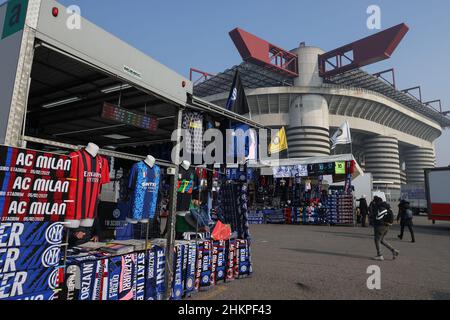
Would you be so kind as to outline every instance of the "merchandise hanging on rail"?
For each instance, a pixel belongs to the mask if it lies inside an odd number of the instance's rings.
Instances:
[[[249,223],[254,224],[272,223],[281,224],[326,225],[355,225],[353,188],[352,180],[362,173],[352,155],[340,155],[336,156],[281,160],[259,166],[260,176],[255,180],[254,193],[250,198],[255,199],[251,204],[251,209],[249,213]],[[339,182],[344,182],[343,187],[335,184]]]

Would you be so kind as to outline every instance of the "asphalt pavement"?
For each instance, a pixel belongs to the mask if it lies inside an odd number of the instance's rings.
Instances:
[[[410,236],[407,231],[403,241],[398,239],[399,225],[393,226],[386,239],[400,251],[400,255],[395,261],[387,249],[383,248],[386,260],[382,262],[370,260],[376,253],[373,238],[373,228],[282,225],[251,225],[252,245],[253,275],[249,278],[218,285],[208,291],[197,294],[193,299],[198,300],[208,299],[219,300],[260,299],[264,300],[283,299],[295,300],[326,299],[369,299],[374,300],[387,299],[391,300],[404,299],[450,299],[450,222],[437,222],[434,226],[424,217],[416,217],[415,222],[416,243],[410,243]],[[381,273],[381,289],[369,290],[367,286],[368,266],[379,265]]]

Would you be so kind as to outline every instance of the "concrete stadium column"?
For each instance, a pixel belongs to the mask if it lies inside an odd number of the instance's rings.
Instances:
[[[289,158],[300,158],[318,156],[330,155],[329,124],[328,103],[321,95],[303,95],[295,99],[291,105],[289,112],[289,126],[287,130],[287,134],[289,149]]]
[[[401,184],[403,185],[407,184],[407,176],[406,171],[402,170],[401,171]]]
[[[401,183],[400,163],[399,156],[399,147],[398,140],[392,137],[379,136],[367,139],[365,142],[365,149],[366,171],[372,173],[374,181],[393,182],[393,185],[387,185],[389,189],[399,190]],[[387,184],[378,184],[374,183],[375,187],[385,188]]]
[[[406,178],[408,184],[424,184],[425,180],[424,175],[424,169],[435,168],[435,152],[434,148],[418,148],[411,148],[404,151],[403,156],[405,160],[406,166]]]
[[[323,79],[319,75],[319,68],[318,57],[325,52],[319,48],[307,46],[303,43],[298,48],[292,51],[298,55],[298,64],[299,76],[294,81],[294,86],[307,86],[320,87],[323,83]]]
[[[328,103],[322,95],[306,94],[296,98],[290,105],[289,116],[289,125],[287,129],[287,133],[289,148],[289,158],[300,158],[316,156],[330,155],[329,126],[329,118]],[[318,56],[325,51],[315,47],[307,47],[302,43],[299,48],[293,51],[298,55],[299,73],[299,77],[294,80],[294,86],[315,87],[322,86],[323,80],[319,75]]]

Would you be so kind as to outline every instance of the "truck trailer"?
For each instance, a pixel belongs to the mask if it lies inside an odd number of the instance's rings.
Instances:
[[[425,187],[428,206],[428,218],[434,222],[439,220],[442,221],[450,221],[450,166],[441,168],[427,169],[425,171]]]

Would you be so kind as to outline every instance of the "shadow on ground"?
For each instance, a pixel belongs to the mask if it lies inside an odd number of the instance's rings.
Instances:
[[[432,293],[432,299],[435,300],[450,300],[450,292],[443,292],[435,291],[433,292]]]
[[[450,225],[414,225],[413,229],[416,234],[423,234],[439,236],[450,236]],[[338,236],[347,236],[353,238],[366,238],[369,234],[369,236],[373,236],[373,227],[369,227],[362,230],[368,230],[367,233],[361,233],[337,231],[319,230],[313,230],[312,232],[318,233],[322,233],[332,234]],[[390,233],[400,232],[400,225],[395,225],[390,228]],[[404,232],[409,233],[408,229],[406,227]]]
[[[323,234],[324,233],[332,234],[336,236],[353,238],[362,239],[364,238],[373,237],[373,232],[371,233],[356,233],[337,231],[336,232],[330,231],[312,231],[314,232]]]
[[[295,248],[282,248],[280,249],[305,253],[310,254],[314,254],[327,255],[343,257],[368,260],[371,258],[367,256],[365,256],[352,254],[346,253],[334,252],[318,250],[311,249]]]
[[[446,225],[432,225],[426,226],[422,225],[418,226],[416,224],[413,228],[415,233],[419,233],[431,235],[442,236],[449,236],[450,238],[450,226]]]

